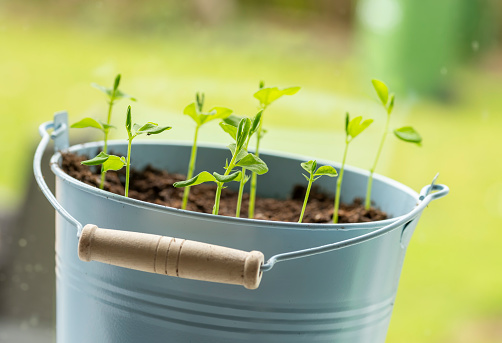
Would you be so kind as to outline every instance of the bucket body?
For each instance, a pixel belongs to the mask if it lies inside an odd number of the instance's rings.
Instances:
[[[96,262],[81,262],[77,255],[78,241],[75,228],[58,214],[56,224],[57,338],[58,343],[103,342],[111,343],[164,342],[205,342],[209,343],[268,342],[308,343],[333,342],[384,342],[392,310],[406,248],[418,218],[404,226],[370,241],[327,253],[280,263],[264,275],[258,290],[248,290],[243,287],[189,280],[132,270]],[[197,213],[146,203],[116,195],[86,185],[64,174],[59,166],[61,155],[53,155],[52,168],[56,175],[56,197],[65,209],[83,224],[91,223],[103,228],[149,233],[199,241],[248,251],[255,250],[263,252],[266,259],[276,254],[328,244],[359,236],[382,227],[394,220],[356,224],[299,224],[226,217]],[[286,198],[295,184],[305,184],[299,163],[306,160],[294,156],[262,153],[260,157],[268,164],[270,171],[258,178],[258,196]],[[132,165],[139,169],[149,164],[175,173],[186,173],[191,145],[141,142],[132,147]],[[380,208],[394,217],[403,216],[415,207],[419,195],[401,183],[376,175],[373,184],[373,199]],[[364,197],[367,181],[367,172],[347,166],[342,187],[342,201],[350,202],[355,197]],[[201,146],[198,151],[197,170],[220,171],[230,156],[228,149],[214,146]],[[71,147],[69,151],[94,156],[100,147],[97,142]],[[322,178],[315,183],[324,191],[333,193],[336,181],[330,178]],[[116,154],[126,154],[125,143],[111,142],[108,148]]]

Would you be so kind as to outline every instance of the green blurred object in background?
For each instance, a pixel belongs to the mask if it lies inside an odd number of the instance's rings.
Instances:
[[[481,46],[485,49],[495,43],[494,7],[490,1],[427,0],[419,1],[395,0],[360,0],[358,4],[357,16],[360,29],[359,35],[367,64],[365,69],[386,80],[399,90],[406,94],[413,92],[422,95],[431,95],[441,98],[449,95],[445,93],[452,80],[448,75],[458,70],[459,64],[471,58],[477,53]]]

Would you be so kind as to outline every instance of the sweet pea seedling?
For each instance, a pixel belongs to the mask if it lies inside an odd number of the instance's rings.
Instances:
[[[235,140],[236,136],[237,129],[240,122],[243,118],[236,116],[232,115],[220,122],[220,127],[226,132]],[[240,213],[241,209],[243,192],[244,186],[250,178],[246,173],[246,168],[242,166],[242,174],[239,187],[238,198],[236,208],[236,217],[240,217]],[[246,142],[243,149],[248,149],[249,142],[253,134],[257,132],[263,111],[264,110],[260,110],[251,121],[252,123],[250,131]]]
[[[136,124],[132,125],[131,110],[131,106],[128,106],[126,120],[126,128],[128,135],[128,143],[127,158],[114,155],[109,155],[103,152],[102,152],[92,159],[84,161],[81,164],[88,165],[102,165],[102,171],[115,170],[119,170],[125,166],[126,170],[125,196],[128,197],[130,174],[130,165],[132,140],[136,137],[143,134],[149,135],[158,134],[171,129],[171,127],[165,126],[160,126],[155,123],[149,122],[143,125]]]
[[[226,172],[222,175],[215,172],[211,174],[205,170],[194,177],[185,181],[177,182],[172,185],[175,187],[184,187],[197,185],[206,182],[214,182],[217,184],[217,188],[215,196],[215,202],[212,213],[217,215],[219,211],[219,206],[222,188],[226,182],[235,181],[240,181],[241,175],[241,171],[232,172],[235,167],[243,167],[259,174],[263,174],[267,172],[268,168],[264,162],[255,155],[247,152],[244,146],[248,139],[252,124],[251,120],[248,118],[242,118],[236,131],[235,142],[229,145],[232,156],[229,164],[228,160],[225,167]]]
[[[293,95],[297,93],[300,89],[300,87],[291,87],[280,89],[277,87],[265,87],[263,81],[261,81],[259,86],[259,90],[253,95],[260,103],[260,107],[262,111],[265,111],[272,103],[280,98],[285,95]],[[256,195],[257,179],[256,173],[252,174],[251,184],[249,204],[249,218],[254,218],[254,211]],[[263,116],[261,116],[259,124],[257,130],[257,137],[255,153],[257,157],[259,155],[260,141],[262,137],[262,130]]]
[[[109,155],[101,151],[98,155],[91,159],[81,162],[81,164],[90,166],[101,165],[101,173],[105,173],[110,170],[116,171],[121,169],[128,164],[127,163],[125,157],[121,157],[114,155]]]
[[[122,75],[118,74],[115,79],[114,83],[113,88],[108,88],[94,83],[90,84],[107,95],[109,99],[108,104],[109,102],[107,121],[106,123],[101,122],[89,117],[85,118],[78,122],[71,125],[71,128],[89,128],[87,127],[95,128],[103,132],[104,136],[104,141],[103,152],[107,155],[107,148],[108,136],[110,129],[115,127],[110,124],[111,120],[112,109],[115,101],[116,101],[122,98],[128,98],[132,100],[132,101],[136,101],[136,99],[127,94],[122,92],[118,89],[120,82],[121,76]],[[100,185],[100,189],[103,189],[106,171],[102,171]]]
[[[382,138],[373,164],[370,170],[370,174],[368,180],[365,204],[365,208],[369,210],[371,203],[371,195],[373,176],[389,129],[390,116],[394,107],[395,95],[389,92],[387,85],[383,82],[375,79],[372,82],[374,88],[381,102],[387,113],[387,118]],[[407,126],[394,130],[394,133],[396,137],[406,142],[414,143],[420,146],[422,139],[420,135],[410,126]]]
[[[301,223],[303,219],[304,214],[308,200],[310,191],[311,189],[312,183],[322,176],[326,175],[330,177],[336,177],[338,174],[335,168],[331,166],[322,166],[317,169],[317,164],[316,160],[309,160],[311,161],[301,163],[302,168],[310,174],[308,178],[304,173],[303,176],[308,180],[308,185],[305,196],[299,220],[298,222]]]
[[[364,120],[361,124],[362,118],[361,116],[356,117],[351,120],[350,119],[349,113],[346,113],[345,124],[345,130],[346,134],[345,141],[345,146],[343,158],[339,176],[337,182],[334,207],[333,216],[333,223],[337,223],[339,214],[338,215],[340,200],[341,188],[343,179],[345,163],[348,150],[349,143],[357,136],[365,130],[374,120],[370,119]]]
[[[224,107],[215,107],[207,113],[203,113],[203,106],[205,98],[203,92],[202,94],[196,93],[196,102],[190,104],[185,108],[183,113],[191,117],[195,121],[196,125],[193,144],[191,154],[187,175],[187,179],[191,179],[193,176],[193,172],[195,167],[197,150],[197,140],[199,128],[206,123],[216,119],[223,119],[229,116],[233,111]],[[186,209],[190,190],[190,186],[185,187],[182,203],[182,209]]]

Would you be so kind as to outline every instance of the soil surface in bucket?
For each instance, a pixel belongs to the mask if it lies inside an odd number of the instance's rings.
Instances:
[[[181,208],[184,188],[176,188],[172,186],[174,182],[185,180],[185,175],[179,174],[173,174],[149,166],[141,171],[131,170],[129,197],[140,200],[170,207]],[[290,222],[297,222],[301,211],[306,190],[306,185],[297,185],[292,189],[289,199],[283,200],[257,197],[255,208],[255,219],[259,219]],[[303,220],[304,223],[332,223],[334,198],[317,191],[314,183],[312,187]],[[70,176],[91,186],[99,187],[100,179],[100,167],[90,167],[80,164],[88,157],[67,153],[63,157],[62,169]],[[339,223],[348,223],[365,222],[383,220],[388,218],[387,214],[373,207],[366,211],[362,199],[355,199],[352,204],[341,204],[339,212]],[[202,184],[191,187],[187,210],[199,212],[212,213],[216,188],[215,184]],[[104,189],[113,193],[124,195],[125,169],[118,172],[111,171],[107,172]],[[219,210],[219,215],[235,216],[237,193],[227,188],[222,191]],[[241,217],[247,218],[248,194],[244,193],[241,209]]]

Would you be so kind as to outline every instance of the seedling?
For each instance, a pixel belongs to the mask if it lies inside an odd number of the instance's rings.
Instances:
[[[240,122],[243,118],[232,115],[220,122],[220,125],[225,132],[227,132],[235,141],[238,126]],[[242,174],[240,182],[238,197],[236,208],[236,217],[240,217],[240,213],[241,209],[243,192],[244,186],[250,178],[246,173],[246,168],[242,166]],[[246,142],[243,149],[248,149],[249,142],[253,134],[257,132],[263,111],[264,110],[260,110],[255,116],[252,120],[251,128]]]
[[[101,165],[101,174],[105,173],[110,170],[117,171],[121,169],[125,166],[127,166],[127,162],[125,157],[121,156],[120,157],[115,155],[109,155],[101,151],[99,154],[90,160],[82,161],[81,164],[89,166],[94,166]]]
[[[251,120],[248,118],[243,118],[240,122],[236,132],[234,143],[230,144],[229,146],[232,156],[229,164],[228,160],[225,167],[226,171],[223,175],[213,172],[212,174],[206,171],[200,173],[194,177],[185,181],[177,182],[172,185],[175,187],[184,187],[197,185],[206,182],[215,182],[217,187],[215,198],[212,214],[217,215],[219,211],[219,207],[221,192],[225,183],[232,181],[239,181],[242,176],[241,171],[232,172],[235,167],[243,167],[259,174],[263,174],[267,172],[268,168],[264,162],[255,155],[251,153],[248,153],[244,146],[248,140],[252,124]]]
[[[346,113],[345,124],[345,130],[346,134],[345,141],[345,147],[343,156],[342,163],[340,170],[340,176],[338,177],[336,189],[333,216],[333,224],[338,222],[340,200],[342,181],[343,181],[344,169],[347,155],[349,144],[352,140],[366,129],[374,120],[370,119],[364,120],[361,124],[362,118],[361,116],[356,117],[351,120],[350,119],[349,113]]]
[[[379,98],[387,113],[387,118],[382,138],[373,164],[370,170],[370,174],[368,180],[365,204],[365,208],[369,209],[371,205],[371,196],[373,176],[389,129],[390,117],[394,107],[395,95],[389,92],[387,85],[383,82],[375,79],[372,82],[374,88]],[[393,131],[396,137],[406,142],[416,143],[420,147],[422,139],[420,135],[410,126],[402,127]]]
[[[122,98],[128,98],[133,101],[137,100],[133,97],[120,91],[118,88],[120,83],[121,76],[122,75],[118,74],[115,79],[114,83],[113,88],[109,88],[93,83],[90,85],[104,93],[108,96],[109,100],[108,114],[106,123],[101,122],[89,117],[85,118],[78,122],[71,125],[71,128],[89,128],[87,127],[95,128],[103,132],[104,136],[104,141],[103,152],[107,155],[107,149],[108,137],[110,129],[115,127],[110,124],[111,120],[112,109],[115,101],[116,101]],[[100,185],[100,189],[103,189],[106,171],[102,171]]]
[[[310,174],[308,178],[304,173],[303,176],[308,180],[308,185],[305,196],[299,220],[298,222],[301,223],[303,219],[304,214],[308,200],[311,188],[313,182],[320,178],[321,176],[326,175],[330,177],[336,177],[338,174],[335,168],[331,166],[322,166],[317,169],[317,164],[316,160],[309,160],[311,161],[301,163],[302,168]]]
[[[128,135],[128,143],[127,158],[114,155],[109,155],[103,152],[102,152],[92,159],[80,162],[85,165],[102,165],[102,172],[105,172],[109,170],[119,170],[125,166],[126,170],[125,197],[128,197],[130,174],[130,165],[132,140],[136,137],[143,134],[149,135],[158,134],[171,129],[169,126],[160,126],[155,123],[149,122],[143,125],[136,124],[132,125],[131,112],[131,106],[128,105],[126,121],[126,128]]]
[[[185,108],[183,113],[191,117],[195,121],[196,125],[190,160],[187,175],[187,180],[192,178],[195,167],[197,151],[197,141],[199,128],[206,123],[216,119],[223,119],[229,116],[233,112],[230,109],[222,107],[215,107],[207,113],[203,113],[203,107],[205,98],[203,92],[202,94],[196,93],[196,102],[190,104]],[[185,188],[182,203],[182,209],[186,209],[188,198],[189,196],[190,188],[189,186]]]
[[[264,111],[268,108],[268,106],[278,99],[285,95],[293,95],[297,93],[300,89],[300,87],[291,87],[280,89],[277,87],[265,87],[263,81],[261,81],[259,86],[259,90],[254,94],[254,97],[259,100],[261,110]],[[249,204],[249,218],[254,218],[254,211],[256,195],[257,179],[257,173],[252,174],[251,184]],[[260,141],[262,137],[262,130],[263,116],[261,116],[259,124],[257,130],[257,137],[255,153],[257,157],[259,155]]]

